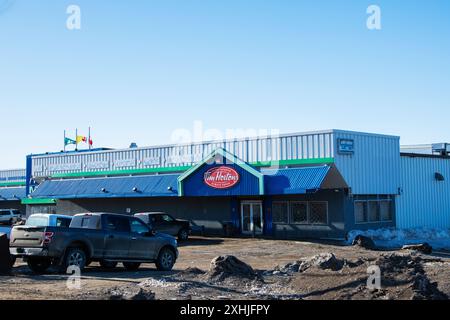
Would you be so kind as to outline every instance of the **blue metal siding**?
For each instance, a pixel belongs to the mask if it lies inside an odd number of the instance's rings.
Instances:
[[[46,198],[67,199],[90,198],[106,198],[129,197],[163,197],[178,196],[177,185],[177,181],[178,175],[155,175],[151,176],[119,177],[106,178],[78,179],[47,181],[43,183],[31,194],[33,198]],[[106,192],[102,192],[102,188],[106,188]],[[133,191],[133,188],[137,188],[137,192]],[[172,187],[172,190],[168,190],[168,187]]]
[[[352,193],[356,195],[377,195],[391,195],[398,194],[398,189],[400,186],[400,148],[399,137],[349,132],[336,130],[334,140],[335,146],[335,163],[337,168],[351,189]],[[350,139],[354,141],[354,154],[340,154],[337,145],[339,139]]]
[[[401,182],[402,194],[396,198],[396,209],[397,227],[402,228],[427,227],[430,228],[450,228],[450,159],[435,158],[413,157],[401,156]],[[445,181],[436,181],[435,176],[436,171],[445,177]]]
[[[10,187],[6,188],[0,188],[0,201],[13,201],[22,199],[26,197],[26,188],[24,187]]]
[[[26,174],[25,169],[15,169],[11,170],[0,170],[0,183],[5,182],[25,182],[26,176]]]
[[[322,166],[318,167],[310,167],[286,169],[274,170],[263,170],[265,187],[265,194],[270,195],[297,194],[303,194],[317,191],[321,186],[330,169],[330,166]]]
[[[238,184],[228,189],[215,189],[207,185],[204,181],[204,176],[205,172],[212,168],[223,166],[222,164],[205,164],[200,168],[189,176],[183,181],[184,196],[237,196],[244,195],[249,196],[260,195],[259,180],[256,176],[250,173],[238,165],[233,164],[227,165],[227,166],[232,168],[238,172],[240,176],[240,180]]]

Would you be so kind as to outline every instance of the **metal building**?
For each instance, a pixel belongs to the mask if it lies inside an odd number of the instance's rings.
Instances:
[[[25,213],[25,209],[21,203],[22,199],[26,198],[26,190],[25,186],[26,178],[26,173],[25,169],[16,169],[12,170],[0,170],[0,209],[18,209]]]
[[[131,214],[148,211],[165,211],[176,217],[190,220],[192,224],[204,226],[208,233],[220,234],[231,225],[238,234],[282,238],[344,238],[350,230],[389,227],[404,227],[427,226],[450,228],[449,172],[450,158],[445,146],[437,145],[428,149],[424,146],[403,149],[414,152],[401,153],[400,138],[395,136],[336,130],[328,130],[284,135],[187,144],[113,150],[101,149],[29,155],[26,162],[26,198],[22,200],[29,214],[40,212],[72,214],[83,212],[106,211]]]

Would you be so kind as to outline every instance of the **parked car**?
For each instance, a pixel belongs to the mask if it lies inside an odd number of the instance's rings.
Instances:
[[[21,219],[21,214],[19,210],[15,209],[0,209],[0,224],[7,225],[12,225]]]
[[[83,270],[90,262],[97,261],[105,268],[114,268],[120,261],[127,270],[137,270],[141,263],[155,263],[158,270],[170,271],[178,258],[177,241],[173,236],[153,233],[148,226],[139,219],[131,216],[106,213],[90,213],[88,214],[79,214],[74,216],[69,227],[41,226],[18,226],[11,229],[10,250],[12,255],[24,258],[30,268],[37,273],[44,272],[53,264],[65,271],[70,266],[76,266]]]
[[[158,232],[167,234],[178,237],[178,241],[187,241],[191,231],[191,227],[189,221],[176,219],[170,215],[166,213],[162,212],[148,212],[146,213],[138,213],[134,215],[136,217],[140,219],[150,226],[151,229]]]
[[[0,235],[1,237],[4,233],[5,234],[9,242],[11,227],[7,226],[0,226]],[[11,267],[13,267],[16,261],[15,257],[11,255],[10,254],[10,259]],[[0,259],[2,259],[1,257]]]

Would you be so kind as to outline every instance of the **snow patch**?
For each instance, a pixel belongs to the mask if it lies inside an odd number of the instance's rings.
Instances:
[[[390,249],[396,249],[408,244],[417,244],[426,242],[431,245],[435,249],[445,249],[450,250],[450,229],[439,229],[421,228],[407,229],[383,228],[382,229],[370,230],[365,231],[357,230],[349,231],[347,243],[351,245],[356,236],[360,235],[368,237],[372,239],[378,247]]]

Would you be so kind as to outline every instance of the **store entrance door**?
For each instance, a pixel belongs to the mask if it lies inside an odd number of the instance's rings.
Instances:
[[[247,235],[262,235],[263,231],[263,210],[261,201],[242,201],[241,204],[241,228],[242,234]]]

